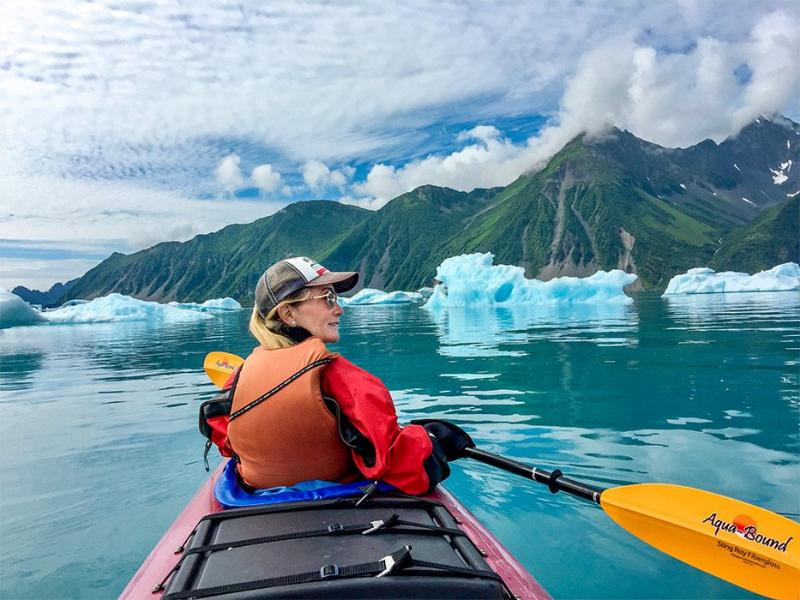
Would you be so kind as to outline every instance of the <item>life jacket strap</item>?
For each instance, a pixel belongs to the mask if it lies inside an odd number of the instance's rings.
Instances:
[[[331,357],[327,357],[313,362],[304,367],[273,388],[230,415],[229,422],[251,410],[280,391],[307,372],[313,369],[330,363],[335,358]]]

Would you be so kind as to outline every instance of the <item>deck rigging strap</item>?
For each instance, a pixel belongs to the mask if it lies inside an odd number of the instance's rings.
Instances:
[[[396,574],[412,567],[419,567],[431,571],[424,574],[431,576],[465,576],[489,579],[502,582],[500,576],[492,571],[416,560],[411,555],[412,547],[407,545],[379,560],[340,567],[334,564],[323,565],[319,570],[290,575],[197,589],[165,594],[161,600],[185,600],[189,598],[202,598],[261,589],[321,581],[326,579],[371,576],[382,576]]]
[[[326,527],[310,530],[286,533],[195,547],[186,550],[183,558],[193,554],[198,554],[267,543],[332,535],[347,535],[359,533],[365,535],[379,531],[383,533],[411,533],[419,535],[435,535],[466,536],[464,532],[458,529],[418,523],[401,519],[394,513],[388,517],[364,523],[345,525],[334,523]]]

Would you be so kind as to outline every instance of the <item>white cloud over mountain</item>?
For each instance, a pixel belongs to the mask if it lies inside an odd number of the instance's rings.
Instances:
[[[300,169],[303,179],[307,186],[312,190],[316,191],[325,189],[331,187],[342,189],[348,184],[354,173],[353,169],[347,166],[340,169],[331,169],[321,161],[312,160],[303,164]]]
[[[397,168],[378,163],[369,172],[365,182],[355,186],[356,191],[365,197],[364,205],[374,208],[403,192],[426,183],[467,191],[479,187],[506,185],[525,172],[538,168],[563,145],[581,132],[598,133],[610,125],[629,130],[637,136],[667,147],[688,146],[707,138],[719,141],[732,134],[761,114],[781,111],[797,102],[800,89],[800,14],[778,11],[764,16],[756,22],[747,38],[736,42],[725,42],[709,37],[700,38],[692,47],[682,52],[670,52],[637,43],[633,32],[611,39],[583,53],[574,72],[568,79],[556,113],[548,126],[522,144],[513,144],[503,139],[495,127],[479,126],[458,136],[460,140],[475,139],[474,143],[447,155],[432,155]],[[740,82],[737,67],[747,67],[748,79]]]
[[[215,170],[215,178],[228,192],[232,192],[244,186],[245,180],[242,174],[240,166],[241,158],[234,153],[223,158]]]
[[[271,192],[279,187],[281,180],[281,175],[273,170],[271,165],[267,164],[256,166],[252,171],[251,178],[255,186],[265,193]]]

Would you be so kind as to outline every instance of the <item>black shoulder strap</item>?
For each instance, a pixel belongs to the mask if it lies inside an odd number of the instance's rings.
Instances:
[[[267,392],[231,414],[229,418],[229,422],[249,411],[281,390],[310,370],[330,363],[334,357],[327,357],[315,361],[304,367],[276,386]]]

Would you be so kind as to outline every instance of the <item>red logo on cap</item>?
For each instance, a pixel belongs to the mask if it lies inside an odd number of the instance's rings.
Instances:
[[[322,267],[318,269],[317,268],[316,272],[318,276],[319,276],[327,272],[328,271],[326,268]]]

